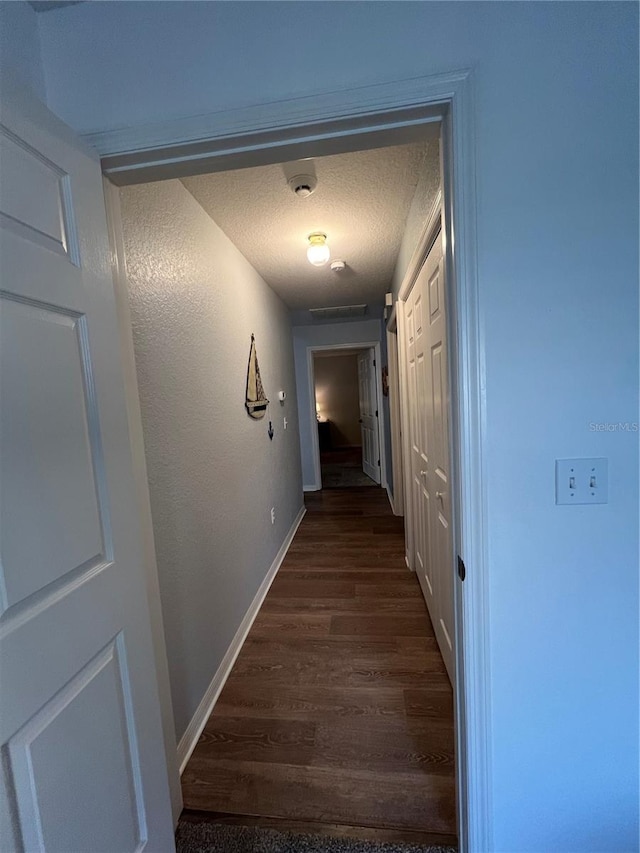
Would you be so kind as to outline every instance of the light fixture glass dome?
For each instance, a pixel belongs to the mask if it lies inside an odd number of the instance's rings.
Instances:
[[[330,260],[330,249],[326,242],[326,234],[319,232],[308,235],[309,246],[307,252],[307,257],[310,263],[315,266],[323,266]]]

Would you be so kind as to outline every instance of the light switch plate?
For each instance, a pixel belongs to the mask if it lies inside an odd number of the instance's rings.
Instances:
[[[556,460],[556,504],[560,505],[577,504],[603,504],[608,502],[608,458],[602,458],[580,459],[571,459]]]

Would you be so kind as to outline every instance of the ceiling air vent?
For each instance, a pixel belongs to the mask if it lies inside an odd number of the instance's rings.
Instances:
[[[322,308],[314,308],[308,310],[315,320],[342,319],[362,316],[367,313],[367,304],[359,304],[357,305],[341,306]]]

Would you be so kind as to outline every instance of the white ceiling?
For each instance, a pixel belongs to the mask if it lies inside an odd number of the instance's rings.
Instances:
[[[437,168],[438,142],[431,141],[328,156],[292,164],[271,165],[186,178],[182,182],[207,212],[290,308],[296,310],[358,303],[381,304],[390,285],[407,215],[422,168]],[[329,265],[314,268],[306,259],[307,236],[314,231],[326,232],[332,259],[344,260],[348,267],[340,274],[331,271]],[[309,171],[318,177],[317,190],[307,198],[298,198],[287,185],[287,177]]]

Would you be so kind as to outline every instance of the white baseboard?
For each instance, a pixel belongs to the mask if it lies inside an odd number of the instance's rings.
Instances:
[[[181,776],[196,745],[254,621],[287,552],[306,511],[304,505],[294,521],[255,596],[199,705],[177,747],[179,769]]]
[[[303,492],[311,492],[321,490],[322,486],[317,484],[313,484],[311,485],[303,485]]]

